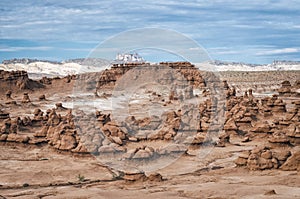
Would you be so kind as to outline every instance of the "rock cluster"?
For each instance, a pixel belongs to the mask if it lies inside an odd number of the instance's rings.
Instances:
[[[96,87],[96,91],[100,90],[104,88],[112,88],[117,80],[121,78],[124,74],[133,68],[138,67],[150,67],[154,68],[159,66],[160,67],[166,67],[172,69],[177,73],[177,72],[181,73],[181,74],[184,79],[184,81],[190,82],[192,86],[196,87],[201,88],[205,87],[206,84],[204,78],[203,80],[202,74],[195,66],[188,62],[174,62],[170,63],[170,62],[165,63],[163,62],[156,66],[150,66],[150,65],[146,63],[142,64],[136,64],[132,63],[120,64],[113,65],[113,67],[102,72],[99,77],[97,83]],[[191,92],[187,92],[188,95]]]
[[[29,137],[26,135],[19,134],[17,133],[19,126],[25,126],[32,121],[28,121],[28,118],[22,118],[24,119],[17,118],[13,120],[9,117],[9,114],[2,111],[0,112],[0,116],[2,116],[2,119],[0,119],[1,124],[0,133],[0,141],[17,142],[23,143],[27,143],[29,141]]]
[[[289,81],[283,81],[281,84],[281,88],[280,88],[277,90],[279,94],[279,96],[291,97],[292,96],[299,97],[300,95],[299,89],[300,87],[300,81],[299,80],[294,83],[293,87]]]
[[[292,154],[290,150],[284,148],[278,149],[271,149],[268,147],[258,147],[250,151],[246,151],[240,154],[238,158],[235,162],[237,166],[245,166],[250,170],[259,170],[272,169],[293,170],[297,170],[297,166],[298,168],[300,163],[299,155],[300,155],[299,151],[297,151],[293,153]]]

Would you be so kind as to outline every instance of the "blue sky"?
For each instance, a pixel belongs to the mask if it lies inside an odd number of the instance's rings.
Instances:
[[[65,0],[20,0],[16,1],[6,0],[0,0],[0,60],[23,57],[54,60],[60,60],[85,57],[100,43],[111,37],[124,31],[139,28],[160,28],[174,30],[198,42],[209,54],[212,59],[217,60],[253,63],[270,63],[274,60],[283,60],[300,61],[300,0],[255,0],[249,1],[227,0],[194,0],[186,1],[164,0],[140,1],[135,0],[105,1],[92,0],[88,1],[78,0],[69,1]]]

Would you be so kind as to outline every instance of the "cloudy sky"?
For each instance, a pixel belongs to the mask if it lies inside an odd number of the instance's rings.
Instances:
[[[287,60],[300,61],[300,0],[254,0],[250,1],[232,0],[192,0],[188,1],[162,0],[141,1],[133,0],[121,0],[117,1],[111,0],[91,0],[87,1],[79,0],[20,0],[16,1],[6,0],[0,0],[0,60],[23,57],[54,60],[61,60],[88,56],[92,50],[100,43],[125,31],[144,28],[156,28],[174,30],[196,42],[206,50],[212,59],[217,60],[253,63],[270,63],[274,60]]]

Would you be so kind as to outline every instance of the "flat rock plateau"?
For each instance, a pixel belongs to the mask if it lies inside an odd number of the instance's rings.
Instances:
[[[210,198],[300,198],[300,71],[222,72],[217,73],[200,71],[193,65],[187,62],[172,62],[153,65],[147,64],[116,64],[103,71],[78,74],[61,77],[45,77],[38,79],[30,79],[26,71],[0,71],[0,198],[30,199],[35,198],[51,199],[56,198]]]

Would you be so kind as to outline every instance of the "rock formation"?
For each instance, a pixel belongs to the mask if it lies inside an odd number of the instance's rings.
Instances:
[[[31,90],[34,89],[41,88],[44,86],[43,85],[36,81],[29,79],[28,75],[26,71],[6,71],[0,70],[0,76],[1,92],[5,93],[6,92],[9,90],[13,91],[16,90],[16,91],[21,90],[27,89]]]
[[[31,102],[31,101],[27,92],[23,94],[22,104],[23,103],[27,103]]]

